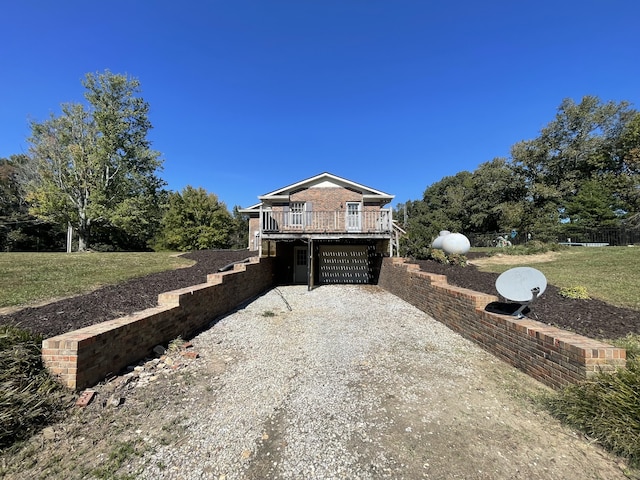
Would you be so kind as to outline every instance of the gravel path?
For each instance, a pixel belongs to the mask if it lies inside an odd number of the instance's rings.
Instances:
[[[218,322],[192,341],[201,358],[189,365],[190,384],[168,397],[164,408],[176,411],[174,442],[166,439],[129,464],[126,470],[143,479],[389,479],[444,478],[488,479],[503,478],[556,479],[624,478],[615,461],[591,444],[564,428],[531,403],[528,396],[545,390],[540,384],[500,362],[413,307],[375,286],[324,286],[308,292],[305,286],[282,287],[271,291]],[[154,422],[154,412],[149,412],[149,424]],[[138,433],[145,435],[143,424]]]

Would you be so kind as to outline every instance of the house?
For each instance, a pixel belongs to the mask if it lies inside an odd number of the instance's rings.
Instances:
[[[311,288],[317,284],[342,283],[376,283],[382,258],[397,253],[399,236],[403,231],[393,223],[392,209],[386,206],[391,202],[394,196],[337,176],[330,173],[323,173],[259,196],[260,203],[239,211],[249,216],[249,249],[258,250],[261,257],[275,257],[278,275],[277,282],[282,284],[293,283],[307,284]]]

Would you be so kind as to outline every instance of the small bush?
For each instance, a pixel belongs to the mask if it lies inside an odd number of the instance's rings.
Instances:
[[[435,248],[428,248],[421,252],[421,255],[416,257],[417,259],[424,260],[431,260],[445,265],[449,264],[464,267],[468,265],[467,258],[465,255],[457,254],[446,254],[443,250]]]
[[[640,393],[640,335],[630,335],[613,343],[627,349],[627,368],[613,373],[600,373],[593,378],[579,384],[568,386],[548,400],[548,406],[552,414],[574,427],[578,428],[613,452],[628,459],[631,466],[640,467]]]
[[[559,291],[559,295],[565,298],[576,299],[590,299],[587,290],[584,286],[575,286],[573,287],[562,287]]]
[[[449,261],[450,264],[458,266],[465,267],[468,265],[467,258],[465,255],[459,254],[448,254],[447,257]]]
[[[545,253],[552,251],[554,252],[563,250],[569,248],[555,243],[544,243],[536,240],[532,240],[524,244],[520,245],[497,248],[489,252],[488,255],[491,256],[500,254],[511,255],[531,255]]]
[[[443,250],[438,249],[430,248],[428,252],[427,260],[428,259],[438,262],[439,263],[446,264],[450,263],[446,255]]]
[[[55,418],[57,413],[61,411],[63,389],[49,374],[43,365],[41,359],[40,338],[16,327],[4,325],[0,327],[0,449],[26,438]]]

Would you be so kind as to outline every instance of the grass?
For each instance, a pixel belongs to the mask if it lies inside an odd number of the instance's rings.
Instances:
[[[606,448],[627,459],[632,467],[640,468],[640,393],[640,335],[630,335],[613,343],[627,349],[627,368],[614,373],[601,373],[586,381],[565,388],[556,394],[549,397],[546,403],[551,413],[566,423],[581,430]]]
[[[192,265],[194,262],[177,256],[170,252],[146,252],[144,253],[0,253],[0,308],[5,307],[23,305],[60,297],[86,293],[104,285],[119,283],[129,279],[163,271]]]
[[[565,423],[583,432],[609,450],[627,459],[632,469],[640,467],[640,376],[640,335],[630,335],[620,339],[612,339],[612,343],[627,350],[627,368],[613,373],[600,373],[585,381],[567,387],[548,396],[544,403],[551,413]],[[637,273],[640,269],[640,249],[627,247],[590,247],[560,249],[552,261],[528,264],[544,273],[550,283],[556,286],[573,298],[589,296],[614,305],[640,310],[640,297],[636,294],[640,289],[640,279]],[[521,259],[515,259],[511,264],[491,264],[483,266],[482,270],[500,273],[518,265],[522,266]],[[506,256],[503,261],[510,262]]]
[[[529,264],[539,270],[547,277],[548,282],[560,288],[574,288],[578,286],[585,287],[590,297],[599,299],[616,306],[640,310],[640,277],[637,273],[640,269],[640,248],[630,247],[575,247],[556,252],[557,258],[549,262],[533,263]],[[481,267],[481,270],[501,273],[517,265],[514,258],[514,264],[487,265]]]
[[[23,330],[9,326],[0,326],[0,450],[20,440],[27,438],[59,415],[62,404],[63,389],[42,365],[40,345],[41,339]]]

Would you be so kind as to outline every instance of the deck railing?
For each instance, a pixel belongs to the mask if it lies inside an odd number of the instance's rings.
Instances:
[[[390,208],[374,211],[346,212],[345,210],[329,211],[294,212],[265,210],[261,212],[261,228],[263,233],[346,233],[390,233],[392,229],[392,214]]]

